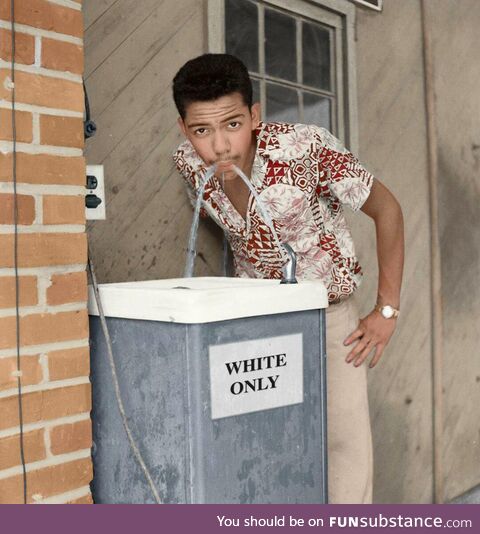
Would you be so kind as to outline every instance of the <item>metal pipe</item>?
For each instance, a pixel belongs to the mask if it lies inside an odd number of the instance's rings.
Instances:
[[[286,264],[282,269],[283,277],[280,284],[297,284],[296,275],[296,255],[294,251],[291,246],[287,243],[282,243],[283,248],[286,250],[289,257],[289,261]]]

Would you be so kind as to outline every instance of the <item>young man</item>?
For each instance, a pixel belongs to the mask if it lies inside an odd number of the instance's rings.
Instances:
[[[328,289],[329,305],[327,312],[327,372],[328,418],[329,498],[330,503],[371,503],[373,463],[365,362],[372,351],[369,368],[377,364],[396,327],[400,296],[404,249],[402,210],[397,201],[385,186],[362,167],[356,158],[326,129],[311,125],[260,122],[260,105],[252,102],[252,88],[247,69],[240,60],[228,54],[206,54],[189,61],[176,74],[173,84],[174,99],[180,115],[178,123],[186,139],[175,152],[174,159],[186,182],[190,200],[194,200],[201,178],[209,166],[217,164],[216,174],[205,187],[203,214],[211,217],[224,229],[232,249],[236,277],[280,278],[284,260],[269,229],[262,219],[247,186],[231,166],[238,166],[251,181],[275,225],[281,242],[289,243],[297,255],[297,279],[319,279]],[[375,221],[379,272],[377,303],[373,310],[360,320],[352,295],[360,283],[362,274],[343,212],[344,204],[355,211],[360,209]]]

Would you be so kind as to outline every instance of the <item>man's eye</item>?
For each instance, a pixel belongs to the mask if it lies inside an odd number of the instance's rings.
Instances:
[[[195,134],[203,135],[206,131],[206,129],[204,128],[199,128],[195,130]]]
[[[231,121],[229,125],[233,128],[235,128],[241,124],[237,121]]]

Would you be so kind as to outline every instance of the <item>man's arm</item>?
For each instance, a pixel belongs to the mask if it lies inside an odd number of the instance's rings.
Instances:
[[[389,304],[396,308],[400,307],[400,296],[404,259],[404,227],[402,210],[398,202],[390,191],[379,181],[375,178],[368,198],[360,209],[374,220],[376,228],[377,253],[379,272],[377,304]],[[346,358],[347,363],[354,362],[355,367],[361,365],[375,347],[375,354],[370,363],[370,367],[376,365],[395,330],[397,318],[385,319],[378,311],[374,310],[368,315],[360,320],[358,328],[348,336],[344,343],[348,345],[357,339],[356,343]]]

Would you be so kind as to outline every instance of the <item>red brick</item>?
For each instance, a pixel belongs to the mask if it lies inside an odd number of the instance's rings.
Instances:
[[[20,306],[32,306],[38,304],[37,285],[37,278],[34,276],[19,276],[19,302]],[[0,308],[13,308],[16,304],[16,288],[15,277],[11,276],[2,276],[0,279]]]
[[[34,36],[22,33],[17,30],[15,32],[15,62],[20,64],[31,65],[35,62],[35,41]],[[11,61],[11,31],[6,29],[0,28],[0,59],[7,61]]]
[[[22,386],[37,384],[41,382],[43,378],[43,374],[38,354],[34,356],[21,356],[20,369],[22,374],[21,377],[21,382]],[[16,388],[18,384],[17,377],[12,374],[16,372],[17,368],[17,361],[15,356],[10,358],[4,358],[0,359],[0,390],[12,389]]]
[[[83,21],[81,11],[49,2],[45,0],[24,0],[20,2],[15,2],[15,23],[22,24],[50,31],[81,37],[83,36]],[[11,12],[10,9],[10,2],[3,0],[0,4],[0,19],[10,21]]]
[[[16,168],[17,182],[22,183],[64,185],[74,185],[85,186],[86,180],[86,165],[84,156],[73,157],[57,156],[42,154],[30,154],[18,152],[16,159]],[[4,154],[0,153],[0,182],[13,182],[12,159],[12,153]]]
[[[55,314],[47,313],[43,313],[27,315],[20,318],[20,340],[21,346],[25,346],[41,344],[45,344],[62,341],[81,339],[88,337],[88,320],[87,309],[77,311],[61,312]],[[14,348],[16,345],[16,321],[15,316],[9,316],[0,318],[0,331],[2,334],[0,338],[0,349]]]
[[[31,225],[35,218],[35,202],[34,197],[27,195],[17,194],[17,203],[18,225]],[[9,193],[4,194],[0,193],[0,224],[14,225],[14,195]]]
[[[41,63],[43,67],[59,71],[66,71],[77,74],[82,74],[84,70],[84,50],[82,46],[54,39],[42,38],[42,54]]]
[[[22,394],[23,414],[24,424],[55,419],[63,417],[91,411],[91,387],[89,383],[79,385],[32,392]],[[8,397],[0,398],[0,429],[12,428],[18,426],[19,422],[18,417],[18,397],[13,395]]]
[[[33,139],[33,127],[32,114],[29,112],[15,110],[15,124],[16,138],[17,142],[32,143]],[[0,111],[0,140],[13,141],[12,116],[12,110],[2,108]]]
[[[32,497],[34,495],[40,495],[45,498],[64,493],[88,485],[93,477],[92,463],[90,458],[77,460],[32,471],[27,473],[27,502],[31,503],[35,502]],[[9,478],[0,480],[0,504],[16,504],[23,503],[23,479],[22,475],[17,475]]]
[[[53,275],[51,278],[52,285],[47,288],[47,304],[56,305],[75,302],[86,302],[88,297],[87,292],[87,278],[86,271],[81,272]]]
[[[81,83],[68,80],[19,71],[15,72],[15,100],[19,103],[24,103],[33,104],[46,107],[64,109],[75,111],[84,111],[83,87]],[[8,78],[10,79],[11,72],[7,69],[0,69],[0,98],[11,102],[12,94],[12,90],[6,87]]]
[[[85,224],[86,220],[85,211],[85,196],[81,195],[72,196],[62,195],[44,195],[43,200],[43,224]]]
[[[84,376],[89,376],[90,368],[89,347],[81,347],[79,348],[62,350],[49,352],[48,357],[49,375],[51,380],[60,380]]]
[[[74,423],[57,426],[51,429],[50,433],[51,451],[54,455],[64,454],[92,447],[92,424],[90,419]]]
[[[87,495],[79,498],[72,501],[67,502],[66,504],[93,504],[93,502],[92,495],[90,494]],[[74,0],[77,1],[79,0]]]
[[[80,148],[84,148],[84,131],[82,118],[56,116],[50,115],[40,115],[40,138],[41,144],[46,145]]]
[[[88,383],[74,386],[59,388],[44,391],[43,396],[42,415],[41,420],[47,420],[91,411],[91,385]]]
[[[85,233],[23,233],[18,235],[18,267],[38,267],[56,265],[87,264],[87,242]],[[14,267],[14,238],[13,234],[0,234],[0,267]]]
[[[45,458],[46,454],[44,442],[44,429],[38,429],[23,434],[23,441],[25,462],[29,463],[41,460]],[[0,470],[7,469],[21,464],[20,445],[20,434],[7,437],[0,438]]]

